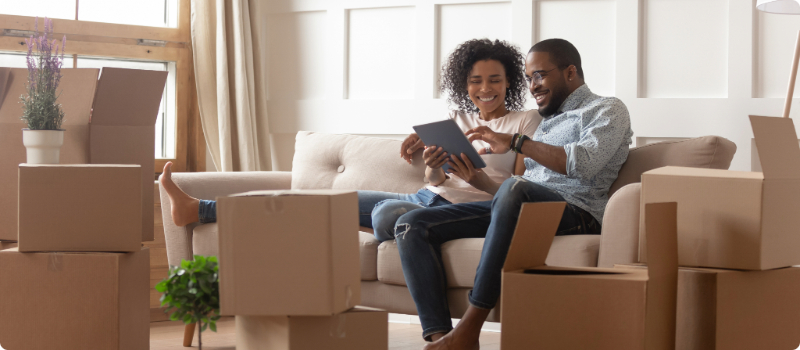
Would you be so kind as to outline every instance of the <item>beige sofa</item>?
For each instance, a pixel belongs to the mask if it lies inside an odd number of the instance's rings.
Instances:
[[[299,132],[297,136],[292,172],[176,173],[173,179],[181,188],[194,197],[205,199],[253,190],[286,189],[318,189],[323,188],[401,192],[413,192],[424,186],[424,166],[419,153],[415,154],[413,164],[409,165],[399,157],[400,141],[360,136]],[[665,142],[634,148],[611,189],[601,235],[581,235],[556,237],[547,260],[547,265],[566,266],[594,266],[609,267],[616,263],[637,262],[640,189],[641,172],[667,165],[727,169],[737,147],[730,141],[720,137],[708,136],[688,140]],[[416,314],[416,308],[406,287],[396,244],[392,241],[380,243],[369,233],[359,232],[360,241],[362,305],[380,308],[397,313]],[[472,286],[484,239],[460,239],[443,244],[442,252],[449,289],[448,296],[453,318],[460,318],[467,306],[467,294]],[[178,265],[182,259],[190,259],[193,254],[218,255],[217,224],[176,226],[171,222],[169,201],[162,189],[161,195],[167,250],[170,265]],[[493,312],[488,320],[499,321],[499,313]]]

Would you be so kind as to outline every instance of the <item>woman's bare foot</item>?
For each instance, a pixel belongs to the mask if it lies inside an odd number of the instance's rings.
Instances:
[[[190,196],[181,190],[171,179],[171,162],[166,162],[162,173],[159,177],[159,182],[170,198],[171,214],[173,222],[178,226],[184,226],[199,221],[199,200]]]

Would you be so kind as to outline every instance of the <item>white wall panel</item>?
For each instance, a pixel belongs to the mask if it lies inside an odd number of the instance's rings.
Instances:
[[[558,38],[570,41],[578,50],[581,56],[585,79],[592,91],[602,96],[614,96],[615,84],[616,20],[616,1],[587,0],[575,1],[539,1],[536,24],[537,42],[545,39]]]
[[[771,97],[786,98],[789,75],[797,37],[800,26],[800,17],[796,16],[765,13],[758,11],[757,18],[757,28],[756,79],[755,97]],[[800,97],[800,89],[796,89],[793,97]]]
[[[728,96],[728,0],[645,0],[643,57],[644,63],[644,82],[643,97],[654,98],[723,98]]]
[[[268,84],[270,100],[290,100],[321,99],[325,98],[326,28],[327,15],[325,11],[282,13],[269,15],[267,19],[268,30],[269,74]]]
[[[391,7],[389,8],[363,9],[349,9],[349,16],[347,62],[347,98],[352,99],[405,99],[414,97],[415,79],[415,7]]]
[[[459,44],[471,39],[487,38],[491,40],[499,39],[511,42],[512,36],[511,11],[512,7],[510,2],[455,4],[439,5],[438,11],[437,30],[438,34],[436,56],[438,64],[436,71],[437,77],[441,71],[440,67]],[[528,48],[519,48],[524,51]],[[439,96],[438,92],[434,95]]]

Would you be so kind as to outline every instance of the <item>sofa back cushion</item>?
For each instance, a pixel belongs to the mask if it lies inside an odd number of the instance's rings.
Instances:
[[[293,159],[291,189],[328,189],[373,190],[402,193],[412,193],[425,186],[424,177],[425,166],[421,156],[421,150],[414,154],[411,166],[400,156],[400,148],[402,141],[398,140],[352,135],[340,135],[300,131],[296,136],[295,152]]]
[[[620,188],[630,183],[641,182],[641,173],[664,166],[676,166],[721,169],[728,169],[736,150],[736,145],[731,141],[719,136],[705,136],[691,139],[675,141],[667,141],[645,145],[631,149],[628,157],[621,169],[616,180],[612,185],[609,192],[609,197]]]

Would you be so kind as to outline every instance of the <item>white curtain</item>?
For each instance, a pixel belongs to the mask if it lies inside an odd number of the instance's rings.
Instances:
[[[265,20],[258,0],[191,0],[191,29],[193,56],[201,123],[208,148],[217,171],[248,171],[271,170],[269,131],[266,104],[266,49],[264,24]]]

